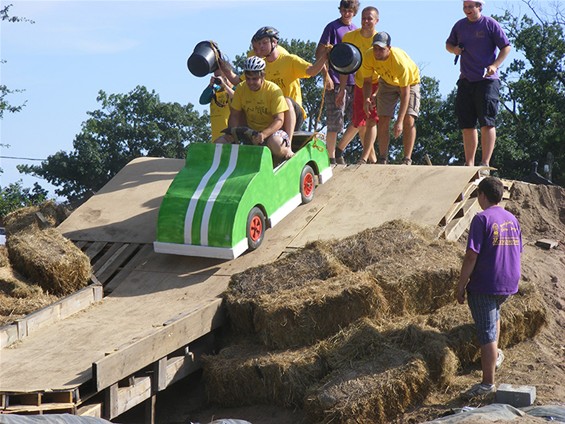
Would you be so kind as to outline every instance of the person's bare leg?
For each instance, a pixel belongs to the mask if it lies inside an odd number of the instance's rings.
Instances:
[[[496,131],[495,127],[491,126],[485,126],[481,128],[481,144],[482,158],[481,163],[485,165],[489,165],[495,147],[496,137]]]
[[[413,151],[414,146],[416,137],[416,129],[415,120],[414,116],[410,115],[406,115],[403,122],[403,135],[402,133],[404,152],[404,157],[411,158]]]
[[[358,128],[350,124],[347,128],[338,144],[338,148],[343,151],[345,151],[345,150],[348,145],[358,133]]]
[[[283,142],[283,138],[278,135],[273,135],[267,138],[267,145],[271,151],[274,159],[281,160],[287,159],[293,156],[294,154],[291,149],[291,148],[286,146]]]
[[[391,116],[379,116],[379,121],[377,125],[377,133],[378,149],[379,151],[378,155],[380,159],[385,159],[388,163],[389,147],[390,130],[390,126]]]
[[[289,108],[284,114],[284,121],[283,128],[288,135],[292,143],[292,139],[294,132],[294,128],[296,124],[296,116],[293,104],[289,98],[285,98],[286,101]]]
[[[477,148],[478,144],[478,135],[476,129],[472,128],[467,128],[462,130],[462,134],[465,154],[465,166],[474,166],[474,161]]]
[[[328,131],[326,135],[326,145],[328,153],[329,158],[331,159],[335,159],[335,150],[337,139],[337,132],[330,132]]]
[[[495,372],[496,362],[498,354],[498,346],[496,341],[481,346],[481,365],[483,377],[482,379],[482,383],[487,384],[494,384],[495,380]]]
[[[377,134],[376,122],[372,119],[368,119],[364,128],[364,134],[362,140],[362,144],[363,150],[362,154],[361,159],[368,162],[372,159],[370,157],[371,155],[371,149],[374,156],[374,144]]]

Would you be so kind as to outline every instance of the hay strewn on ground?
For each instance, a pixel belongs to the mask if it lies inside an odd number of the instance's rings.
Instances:
[[[299,407],[304,403],[304,411],[314,422],[387,422],[428,396],[431,391],[446,388],[462,368],[477,360],[479,350],[469,309],[455,304],[453,294],[462,258],[461,248],[452,243],[435,239],[430,231],[402,221],[394,221],[339,241],[316,242],[276,262],[248,270],[233,277],[225,297],[235,335],[253,334],[255,344],[242,344],[228,348],[204,361],[204,373],[209,399],[223,406],[263,403]],[[535,335],[546,322],[545,310],[535,287],[525,284],[503,309],[502,347],[517,343]]]
[[[4,217],[4,225],[8,237],[21,231],[35,229],[36,230],[45,228],[39,223],[38,214],[45,220],[46,227],[55,227],[63,221],[69,213],[62,205],[56,205],[54,201],[47,201],[38,206],[32,206],[21,208],[11,213]]]

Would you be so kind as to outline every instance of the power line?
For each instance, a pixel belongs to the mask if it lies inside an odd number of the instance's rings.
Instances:
[[[1,159],[10,159],[21,160],[38,161],[43,161],[47,159],[29,158],[22,157],[4,156],[0,156]]]

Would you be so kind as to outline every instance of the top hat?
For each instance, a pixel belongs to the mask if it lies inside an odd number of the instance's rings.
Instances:
[[[329,57],[329,61],[330,67],[340,74],[351,74],[356,72],[362,64],[362,55],[359,49],[351,43],[344,42],[335,45],[330,52]]]
[[[202,41],[195,46],[193,52],[188,59],[187,64],[189,71],[194,75],[198,77],[202,77],[215,71],[219,66],[217,60],[217,56],[219,52],[216,45],[212,42],[208,41]]]

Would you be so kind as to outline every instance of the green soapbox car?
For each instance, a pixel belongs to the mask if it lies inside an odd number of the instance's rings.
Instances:
[[[320,184],[325,183],[332,175],[325,142],[311,133],[298,131],[293,138],[293,157],[275,166],[269,148],[261,146],[232,144],[193,143],[188,146],[185,165],[175,177],[163,199],[159,211],[156,240],[154,244],[154,252],[191,256],[227,259],[234,259],[248,250],[255,250],[261,245],[266,229],[274,226],[301,204],[310,202],[313,198],[317,179]]]

